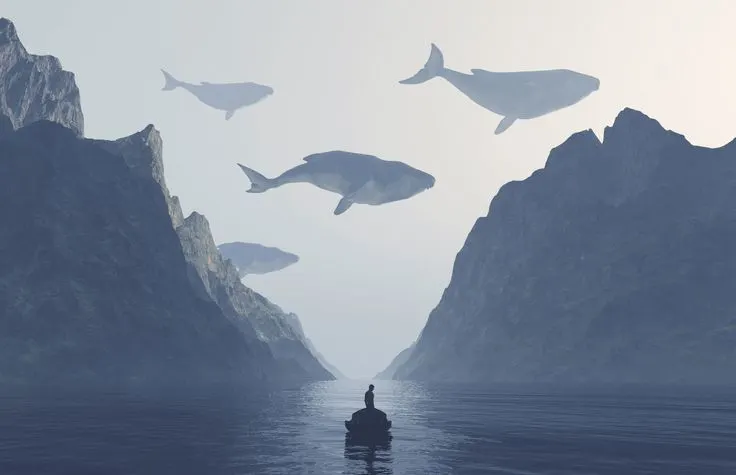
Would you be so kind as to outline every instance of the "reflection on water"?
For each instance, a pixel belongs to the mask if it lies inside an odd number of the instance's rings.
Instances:
[[[367,440],[353,437],[346,433],[345,440],[345,449],[344,454],[346,459],[365,463],[365,472],[368,474],[393,474],[391,452],[391,443],[393,436],[389,435],[379,440]]]
[[[343,381],[311,384],[301,388],[257,394],[235,390],[159,394],[88,394],[0,395],[0,475],[93,474],[208,474],[419,474],[581,474],[592,475],[681,474],[716,475],[736,473],[736,392],[726,390],[686,390],[673,388],[574,390],[534,387],[427,386],[413,383],[377,381],[375,406],[387,412],[393,423],[390,440],[367,442],[346,437],[343,421],[361,407],[367,383]]]

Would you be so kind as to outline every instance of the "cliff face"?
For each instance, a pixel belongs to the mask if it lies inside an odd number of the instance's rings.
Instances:
[[[134,175],[119,156],[112,155],[94,142],[77,138],[74,132],[52,122],[38,121],[0,140],[0,217],[6,224],[0,233],[0,380],[13,382],[76,383],[187,382],[204,381],[261,380],[264,376],[249,346],[211,300],[196,296],[187,277],[186,263],[159,187]]]
[[[250,290],[233,289],[229,280],[238,273],[228,268],[202,273],[201,256],[218,255],[204,218],[198,215],[185,223],[177,197],[171,197],[164,181],[161,137],[153,126],[116,141],[82,139],[83,123],[78,91],[72,74],[62,70],[57,58],[27,55],[11,22],[0,18],[0,217],[6,224],[0,232],[0,381],[26,383],[133,383],[262,382],[330,378],[324,368],[308,370],[294,360],[278,361],[267,344],[259,339],[252,321],[269,317],[258,313],[261,307],[238,298],[239,292],[249,295]]]
[[[657,122],[636,111],[625,109],[605,131],[603,143],[590,131],[579,133],[551,152],[546,166],[523,181],[506,184],[492,201],[488,216],[477,221],[456,259],[451,280],[407,361],[396,370],[396,379],[494,381],[736,382],[736,291],[736,142],[713,150],[691,145],[680,135],[664,130]]]
[[[265,343],[277,360],[288,363],[290,368],[300,368],[304,379],[331,380],[335,378],[317,359],[307,347],[306,340],[296,315],[286,314],[278,307],[259,294],[244,285],[238,271],[231,261],[223,258],[214,242],[207,219],[197,212],[189,215],[177,229],[185,255],[190,267],[190,276],[196,282],[204,282],[206,291],[219,306],[227,317],[238,326],[253,340]],[[299,330],[295,330],[295,323]]]
[[[63,70],[59,60],[52,56],[38,56],[28,54],[19,39],[14,25],[8,19],[0,18],[0,114],[9,119],[15,129],[39,120],[47,120],[63,124],[79,136],[84,136],[84,123],[80,100],[80,95],[72,73]]]
[[[296,315],[292,313],[287,313],[284,318],[286,322],[291,328],[291,334],[293,334],[295,339],[299,340],[302,344],[323,368],[324,368],[336,379],[346,379],[346,376],[337,368],[326,360],[324,356],[318,351],[310,339],[306,335],[300,321]]]

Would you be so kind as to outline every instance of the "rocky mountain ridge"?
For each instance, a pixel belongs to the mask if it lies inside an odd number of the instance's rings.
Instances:
[[[606,130],[601,142],[591,130],[578,133],[551,151],[545,167],[524,180],[505,184],[493,199],[487,216],[477,220],[455,262],[451,281],[406,360],[395,369],[395,379],[488,382],[637,382],[730,383],[736,381],[736,293],[732,292],[736,276],[736,142],[712,149],[691,145],[682,135],[664,129],[657,121],[627,107]]]
[[[263,381],[334,379],[306,346],[304,339],[294,338],[293,327],[279,332],[280,322],[263,331],[263,322],[287,320],[286,314],[241,284],[236,271],[221,260],[204,217],[195,212],[185,220],[177,198],[170,195],[164,179],[161,134],[151,125],[132,135],[115,141],[83,139],[83,118],[78,91],[73,74],[62,70],[58,58],[27,54],[11,21],[0,18],[0,185],[3,197],[0,213],[9,224],[0,234],[3,251],[0,255],[0,320],[3,362],[0,371],[2,381],[146,382]],[[284,340],[302,352],[276,355],[270,345]]]
[[[29,54],[21,43],[15,27],[11,21],[5,18],[0,18],[0,115],[5,117],[16,129],[39,120],[47,120],[64,125],[81,137],[84,133],[84,122],[80,100],[80,95],[73,73],[63,70],[60,61],[55,57],[46,55],[40,56]]]

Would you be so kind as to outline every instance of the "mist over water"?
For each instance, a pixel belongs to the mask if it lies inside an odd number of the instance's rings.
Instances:
[[[137,474],[448,474],[684,474],[715,475],[736,473],[736,389],[651,387],[558,389],[540,386],[441,386],[391,381],[376,381],[376,406],[386,411],[393,422],[393,438],[388,445],[373,447],[347,444],[342,421],[362,406],[362,395],[368,382],[334,381],[307,385],[299,388],[253,395],[235,391],[215,391],[121,394],[89,394],[3,395],[0,399],[0,473],[5,475],[114,473]]]

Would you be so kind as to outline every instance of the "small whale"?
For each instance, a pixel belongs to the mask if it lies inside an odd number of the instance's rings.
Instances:
[[[478,105],[503,117],[495,131],[496,136],[505,131],[518,119],[532,119],[572,105],[599,89],[600,83],[598,78],[565,69],[511,72],[493,72],[480,69],[471,69],[471,75],[445,68],[443,54],[436,45],[432,43],[430,56],[424,67],[413,76],[398,82],[402,84],[420,84],[438,76],[445,79]]]
[[[273,94],[273,90],[271,87],[250,82],[236,83],[222,83],[218,84],[206,82],[202,82],[198,85],[188,83],[178,80],[166,71],[161,69],[165,79],[165,84],[161,91],[169,91],[180,87],[187,90],[203,103],[215,109],[225,111],[225,120],[231,119],[236,110],[252,105]]]
[[[299,256],[274,247],[269,247],[254,243],[236,242],[219,244],[218,249],[224,258],[231,260],[237,269],[241,278],[250,274],[264,274],[274,272],[285,268],[299,261]]]
[[[259,193],[291,183],[309,183],[320,188],[343,196],[334,210],[335,215],[344,214],[354,203],[372,205],[377,205],[407,199],[434,186],[435,178],[429,174],[398,161],[385,161],[375,156],[341,151],[331,151],[309,155],[304,158],[304,163],[284,172],[280,176],[270,179],[242,164],[238,164],[251,182],[251,188],[246,192]]]

